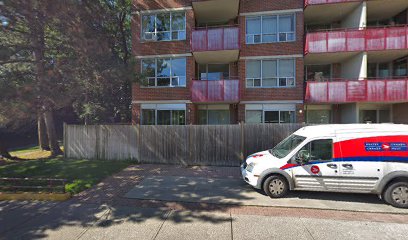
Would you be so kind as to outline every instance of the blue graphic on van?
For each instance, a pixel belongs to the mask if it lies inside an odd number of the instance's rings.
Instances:
[[[380,142],[366,142],[365,145],[365,150],[368,151],[408,151],[408,148],[407,143],[401,142],[386,143]]]

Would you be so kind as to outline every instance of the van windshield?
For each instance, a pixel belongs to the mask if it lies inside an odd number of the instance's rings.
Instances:
[[[287,156],[290,152],[300,144],[307,138],[302,136],[292,134],[275,146],[273,149],[269,150],[271,154],[275,157],[279,158],[283,158]]]

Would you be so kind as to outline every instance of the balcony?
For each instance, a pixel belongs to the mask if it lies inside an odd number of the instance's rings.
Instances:
[[[310,5],[314,5],[329,4],[343,3],[354,2],[360,2],[363,0],[304,0],[304,6],[305,8]]]
[[[191,51],[192,51],[197,63],[203,64],[215,62],[220,63],[228,63],[233,62],[238,60],[240,46],[239,35],[239,26],[227,26],[225,27],[203,28],[198,28],[192,31],[191,42]]]
[[[403,78],[399,79],[384,79],[362,80],[343,80],[327,82],[322,82],[308,81],[306,87],[305,102],[310,103],[322,104],[323,103],[339,103],[362,102],[408,102],[408,78]]]
[[[398,27],[376,28],[368,28],[360,30],[358,29],[348,29],[332,31],[325,31],[309,33],[306,34],[305,50],[305,54],[322,53],[332,53],[347,52],[368,51],[395,50],[407,50],[408,42],[408,26],[396,26]]]
[[[228,102],[231,103],[235,103],[239,102],[239,80],[193,80],[191,89],[192,97],[192,102],[207,103],[224,103]]]
[[[327,24],[340,21],[344,19],[357,8],[362,1],[360,0],[304,0],[304,20],[306,24]]]
[[[192,4],[195,15],[196,20],[198,24],[226,23],[230,20],[235,18],[238,16],[239,8],[239,0],[192,0]]]

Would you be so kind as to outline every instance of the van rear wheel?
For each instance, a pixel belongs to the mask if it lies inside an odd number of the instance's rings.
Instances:
[[[265,180],[263,187],[264,192],[269,196],[272,198],[280,198],[284,197],[287,193],[289,189],[288,183],[286,179],[283,177],[276,175],[272,175]]]
[[[408,182],[397,182],[390,184],[386,189],[384,193],[384,200],[388,203],[395,207],[402,208],[408,208]]]

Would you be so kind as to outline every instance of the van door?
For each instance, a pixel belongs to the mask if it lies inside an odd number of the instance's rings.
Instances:
[[[341,150],[344,156],[340,161],[336,162],[340,167],[339,171],[342,180],[339,183],[339,187],[342,191],[368,193],[373,191],[377,183],[382,179],[384,172],[384,166],[385,162],[380,161],[379,157],[381,156],[382,150],[388,148],[387,143],[381,143],[377,139],[372,138],[368,141],[361,140],[340,142]],[[353,153],[347,153],[351,151]],[[351,157],[350,155],[355,155]]]
[[[339,164],[332,162],[333,154],[333,139],[329,138],[327,139],[321,139],[313,140],[301,148],[295,156],[297,162],[301,161],[302,162],[301,166],[295,167],[293,168],[292,173],[295,183],[295,190],[302,190],[325,191],[338,191],[339,173]]]

